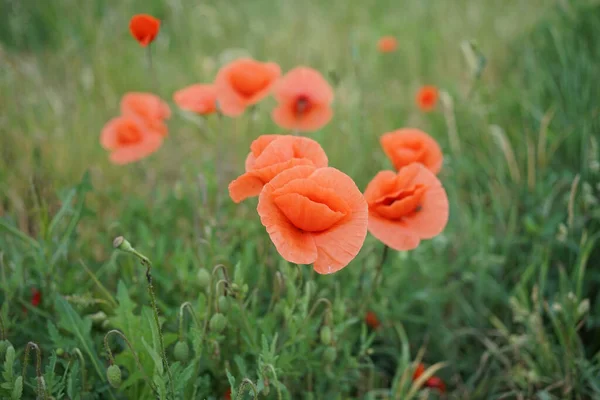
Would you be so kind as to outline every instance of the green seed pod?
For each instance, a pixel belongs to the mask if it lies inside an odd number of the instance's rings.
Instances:
[[[117,388],[121,385],[122,380],[120,367],[114,364],[108,367],[107,372],[107,377],[109,382],[112,387]]]
[[[63,356],[65,352],[63,348],[57,348],[56,351],[56,355],[60,357],[62,357]]]
[[[327,345],[331,344],[332,337],[332,333],[330,327],[328,326],[323,326],[320,331],[320,336],[321,342],[325,345]]]
[[[175,346],[174,349],[174,356],[176,360],[182,363],[186,363],[188,361],[189,355],[189,347],[187,342],[185,341],[178,341]]]
[[[211,318],[209,323],[209,327],[211,331],[214,331],[218,333],[222,332],[225,328],[227,323],[227,319],[226,318],[223,314],[219,313],[215,313]]]
[[[323,355],[323,358],[326,363],[329,364],[333,363],[335,361],[337,354],[336,349],[333,347],[328,347],[325,351]]]
[[[227,313],[228,309],[229,311],[230,306],[228,298],[225,296],[220,296],[218,300],[218,307],[220,312],[223,313]]]
[[[202,289],[206,289],[210,284],[211,278],[210,274],[206,269],[202,268],[202,269],[198,270],[197,276],[197,280],[199,285]]]

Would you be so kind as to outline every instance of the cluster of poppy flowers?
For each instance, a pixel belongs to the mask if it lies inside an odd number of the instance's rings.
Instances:
[[[312,264],[318,273],[329,274],[344,268],[359,253],[368,232],[391,248],[402,251],[416,248],[422,239],[430,239],[442,232],[448,220],[448,200],[444,189],[436,176],[442,165],[442,153],[437,142],[423,131],[407,128],[384,134],[380,139],[383,150],[393,163],[394,171],[380,171],[361,193],[353,179],[339,170],[328,166],[328,158],[320,144],[309,138],[292,135],[262,135],[252,142],[245,164],[245,172],[228,186],[232,201],[238,203],[250,197],[258,196],[258,214],[277,250],[285,260],[299,264]],[[192,85],[175,92],[174,102],[182,109],[204,115],[218,112],[227,116],[236,117],[271,94],[279,104],[272,110],[272,118],[280,127],[296,133],[318,130],[331,120],[334,90],[317,70],[302,66],[293,69],[283,76],[278,64],[243,58],[229,63],[219,70],[213,83]],[[115,163],[122,164],[138,160],[158,149],[168,131],[164,121],[171,115],[170,107],[155,95],[148,93],[127,93],[121,101],[121,115],[109,121],[101,133],[101,145],[111,152],[110,159]],[[160,22],[151,16],[140,15],[132,17],[130,30],[143,47],[149,45],[157,35]],[[422,95],[422,106],[434,107],[437,92],[431,89]]]

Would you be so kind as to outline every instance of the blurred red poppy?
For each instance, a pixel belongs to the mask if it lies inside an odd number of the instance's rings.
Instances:
[[[434,376],[432,376],[426,381],[425,386],[429,388],[436,389],[441,393],[446,393],[446,386],[442,379],[438,377]]]
[[[160,24],[160,20],[148,14],[137,14],[131,18],[129,27],[132,35],[139,43],[143,47],[148,46],[155,38],[159,32]]]
[[[379,328],[381,324],[377,317],[375,313],[371,311],[368,311],[365,316],[365,321],[366,323],[370,328],[375,330]]]
[[[416,100],[417,104],[422,111],[427,112],[432,111],[435,107],[437,103],[438,97],[438,89],[434,86],[422,86],[419,90],[416,96]]]
[[[38,307],[41,302],[41,297],[42,295],[40,290],[34,288],[32,290],[31,305],[35,307]]]

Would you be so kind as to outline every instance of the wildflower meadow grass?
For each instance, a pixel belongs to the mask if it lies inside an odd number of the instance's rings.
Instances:
[[[0,0],[0,399],[600,399],[600,83],[600,3],[596,0],[497,0],[229,1],[153,0]]]

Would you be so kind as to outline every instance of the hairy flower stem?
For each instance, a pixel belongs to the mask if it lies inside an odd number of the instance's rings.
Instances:
[[[0,340],[4,340],[6,339],[6,335],[4,325],[3,319],[1,313],[0,315]]]
[[[46,390],[45,383],[41,370],[41,351],[38,345],[34,342],[29,341],[27,344],[25,349],[23,366],[22,371],[22,377],[23,383],[25,383],[26,371],[27,367],[29,363],[29,357],[30,349],[33,348],[36,350],[36,366],[37,388],[37,395],[39,399],[44,400],[48,400],[48,394]]]
[[[169,380],[171,394],[173,399],[175,399],[175,394],[173,378],[166,355],[163,336],[159,318],[159,313],[156,300],[151,272],[152,264],[148,258],[133,248],[129,242],[122,237],[117,237],[113,242],[113,246],[123,251],[127,252],[136,256],[146,268],[146,277],[151,306],[154,316],[154,320],[158,330],[160,351],[161,358]]]
[[[179,317],[179,340],[182,341],[184,340],[184,332],[183,328],[184,316],[184,311],[187,306],[188,311],[191,316],[193,321],[197,328],[197,329],[201,329],[201,327],[198,321],[194,311],[190,302],[185,302],[180,306]]]
[[[147,375],[141,364],[141,363],[133,347],[125,335],[121,332],[117,330],[110,330],[104,337],[104,346],[108,356],[110,365],[116,364],[114,358],[108,342],[108,339],[111,334],[117,335],[122,338],[128,347],[132,354],[137,365],[138,369],[142,374],[145,381],[150,386],[154,393],[157,398],[159,398],[159,394],[157,388]]]
[[[375,275],[372,283],[371,288],[365,302],[363,303],[363,307],[367,307],[371,301],[373,295],[375,291],[378,286],[378,282],[380,278],[385,262],[389,253],[390,246],[384,245],[381,256],[380,261],[377,267]]]
[[[81,374],[82,384],[81,382],[82,391],[84,394],[87,390],[86,389],[86,366],[84,357],[79,348],[75,347],[73,351],[78,357],[80,361],[81,365]]]
[[[249,379],[248,378],[244,378],[244,379],[240,385],[238,391],[237,390],[236,400],[240,400],[244,397],[243,396],[245,390],[248,386],[252,389],[254,398],[255,400],[258,399],[258,391],[256,387],[253,382]]]

